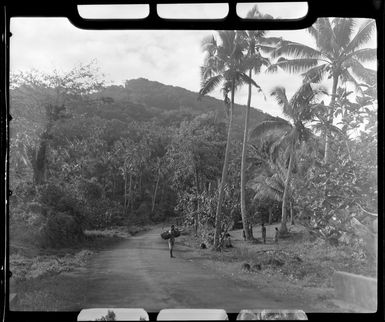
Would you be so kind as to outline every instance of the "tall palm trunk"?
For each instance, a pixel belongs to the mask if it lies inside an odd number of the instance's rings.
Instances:
[[[280,229],[280,233],[284,233],[283,234],[287,233],[287,213],[288,193],[292,169],[293,165],[294,153],[294,146],[293,144],[291,149],[290,156],[290,157],[285,184],[282,203],[282,216]]]
[[[199,197],[200,190],[199,189],[199,177],[197,168],[195,166],[195,173],[196,187],[195,196],[197,204],[196,208],[195,221],[195,234],[198,235],[199,223],[200,218],[199,217],[200,206]]]
[[[332,125],[333,119],[334,108],[336,97],[337,88],[338,82],[338,75],[333,75],[332,97],[331,99],[330,106],[331,110],[329,111],[328,120]],[[329,162],[330,158],[330,142],[331,138],[330,134],[330,130],[326,128],[325,152],[324,157],[324,163],[326,164]]]
[[[125,171],[124,178],[124,210],[126,216],[127,214],[127,174]]]
[[[222,224],[222,219],[223,215],[221,209],[222,211],[222,206],[224,195],[224,189],[226,184],[228,173],[229,154],[230,150],[231,139],[231,135],[233,116],[234,96],[235,86],[235,82],[233,78],[232,82],[231,95],[231,102],[229,114],[229,119],[227,141],[223,169],[222,174],[222,178],[221,182],[219,186],[219,194],[217,207],[216,212],[215,228],[214,243],[214,249],[219,251],[220,245],[220,239]]]
[[[249,117],[251,102],[251,83],[249,83],[248,90],[248,98],[245,119],[244,132],[242,152],[241,169],[241,211],[243,226],[245,233],[246,240],[252,239],[251,232],[249,228],[248,217],[246,206],[245,187],[246,183],[245,172],[247,148],[247,140],[249,121]],[[249,77],[252,78],[252,68],[249,72]]]
[[[132,215],[133,209],[133,189],[132,180],[133,182],[132,174],[130,174],[129,179],[129,201],[130,211]]]
[[[154,211],[156,198],[159,182],[160,178],[160,167],[159,165],[157,178],[154,190],[153,198],[152,202],[152,206],[151,213],[155,212]]]

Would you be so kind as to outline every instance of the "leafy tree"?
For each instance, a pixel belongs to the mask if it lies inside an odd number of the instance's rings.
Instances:
[[[35,184],[42,184],[47,178],[47,158],[49,145],[52,134],[51,132],[54,123],[64,118],[70,117],[72,109],[90,93],[99,88],[102,84],[98,79],[97,70],[94,69],[93,63],[76,67],[66,73],[61,73],[55,70],[50,74],[46,74],[33,70],[26,73],[21,72],[11,75],[11,112],[14,116],[15,120],[15,136],[18,141],[18,145],[23,147],[17,151],[26,153],[19,154],[25,161],[28,157],[29,162],[25,164],[31,165],[33,172],[33,179]],[[25,125],[32,125],[27,131]],[[24,123],[25,118],[29,119],[29,122]],[[27,138],[31,134],[33,139]],[[20,141],[23,137],[25,140]]]
[[[172,180],[172,184],[175,190],[185,190],[190,194],[195,195],[194,199],[195,207],[194,212],[196,215],[195,222],[197,231],[198,229],[200,204],[199,195],[206,189],[208,184],[215,182],[220,175],[219,165],[223,157],[224,144],[225,134],[221,123],[217,123],[213,115],[202,115],[189,122],[182,122],[181,126],[174,134],[167,153],[170,172],[173,173]]]

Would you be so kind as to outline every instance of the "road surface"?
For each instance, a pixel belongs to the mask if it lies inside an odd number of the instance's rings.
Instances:
[[[84,297],[83,308],[110,307],[120,307],[143,308],[149,312],[155,312],[165,308],[222,308],[230,312],[237,312],[244,308],[265,308],[310,309],[303,307],[299,307],[299,299],[274,295],[268,287],[259,288],[249,283],[222,276],[215,270],[204,265],[196,254],[186,247],[182,247],[176,243],[175,258],[169,258],[168,243],[160,238],[160,229],[158,228],[123,241],[111,249],[101,251],[92,259],[83,273],[87,281]]]

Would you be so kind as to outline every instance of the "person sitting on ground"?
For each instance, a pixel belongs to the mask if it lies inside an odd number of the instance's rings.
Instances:
[[[264,223],[262,223],[262,239],[264,244],[266,244],[266,226],[265,228]]]
[[[274,239],[275,243],[278,243],[279,231],[277,227],[275,229],[275,235]]]
[[[176,258],[173,255],[173,250],[175,242],[175,227],[176,226],[172,225],[170,231],[169,230],[170,234],[170,239],[169,237],[168,242],[170,253],[170,258]]]

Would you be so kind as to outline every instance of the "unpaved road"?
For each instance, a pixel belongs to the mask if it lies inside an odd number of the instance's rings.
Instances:
[[[131,238],[120,243],[112,249],[101,251],[91,260],[87,268],[81,273],[87,281],[87,287],[83,296],[85,308],[102,307],[120,307],[143,308],[150,312],[158,311],[164,308],[223,308],[230,312],[237,312],[243,308],[299,308],[308,311],[314,311],[310,306],[304,307],[300,305],[301,300],[291,297],[276,296],[269,288],[255,285],[223,276],[213,269],[207,266],[190,249],[180,246],[176,242],[175,257],[170,259],[167,242],[160,238],[160,229],[158,228]]]

